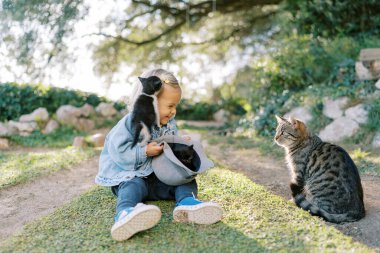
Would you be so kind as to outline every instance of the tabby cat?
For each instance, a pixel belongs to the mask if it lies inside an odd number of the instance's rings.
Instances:
[[[278,124],[274,141],[280,146],[284,147],[286,151],[286,158],[291,174],[291,181],[290,186],[293,199],[298,206],[314,215],[322,217],[329,222],[338,223],[355,221],[365,217],[365,210],[363,200],[363,192],[360,177],[356,166],[346,151],[340,147],[323,141],[317,136],[309,133],[304,123],[291,117],[287,120],[281,117],[276,116]]]
[[[167,144],[170,146],[172,150],[174,155],[176,156],[179,161],[183,163],[187,168],[193,171],[196,171],[196,167],[194,166],[193,161],[195,155],[195,151],[193,147],[193,145],[188,146],[184,144],[172,143]]]

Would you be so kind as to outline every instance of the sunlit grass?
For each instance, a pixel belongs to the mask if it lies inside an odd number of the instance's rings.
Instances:
[[[270,193],[263,187],[253,183],[247,177],[223,168],[217,167],[198,177],[199,190],[199,198],[203,200],[211,200],[220,203],[224,210],[223,218],[221,222],[211,225],[199,225],[172,223],[173,201],[158,201],[150,203],[160,206],[163,214],[160,223],[152,229],[137,234],[127,241],[121,242],[116,242],[111,239],[110,230],[113,223],[114,209],[116,199],[107,187],[95,187],[79,198],[48,216],[27,226],[21,234],[11,238],[0,246],[0,252],[154,252],[306,252],[373,252],[372,250],[344,235],[333,227],[327,226],[319,219],[298,208],[292,203]]]
[[[66,148],[66,149],[50,151],[41,153],[21,153],[17,152],[3,153],[0,154],[0,189],[28,181],[36,178],[62,169],[68,168],[85,160],[97,154],[99,152],[92,149],[86,149]]]

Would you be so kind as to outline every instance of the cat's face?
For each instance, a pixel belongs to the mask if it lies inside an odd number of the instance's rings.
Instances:
[[[142,92],[143,92],[149,95],[157,95],[158,91],[161,89],[162,85],[161,79],[156,76],[151,76],[147,78],[138,77],[143,87]]]
[[[274,140],[279,146],[286,147],[290,147],[302,141],[308,137],[309,135],[307,129],[305,125],[302,121],[295,119],[291,117],[288,120],[284,118],[280,117],[276,115],[276,118],[278,123]]]
[[[179,160],[180,160],[185,163],[191,163],[194,157],[194,152],[193,145],[189,145],[191,146],[186,146],[179,148],[176,150],[176,154],[178,155]]]

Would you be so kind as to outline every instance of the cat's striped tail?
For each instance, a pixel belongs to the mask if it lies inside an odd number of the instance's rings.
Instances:
[[[311,212],[309,213],[315,216],[319,216],[323,218],[327,221],[334,223],[350,222],[358,220],[364,217],[364,213],[361,215],[356,213],[354,214],[350,212],[345,213],[341,214],[333,214],[328,212],[317,206],[312,204],[306,199],[304,194],[298,194],[294,199],[295,202],[298,207],[300,207],[305,210]]]

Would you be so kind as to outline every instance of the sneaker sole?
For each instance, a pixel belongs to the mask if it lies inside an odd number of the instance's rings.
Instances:
[[[221,220],[222,216],[222,208],[218,204],[214,203],[203,203],[198,205],[190,206],[180,206],[175,208],[173,215],[174,222],[187,223],[185,222],[200,224],[213,224]]]
[[[112,228],[111,231],[112,238],[117,241],[123,241],[128,239],[138,232],[149,229],[156,225],[160,221],[161,217],[161,212],[159,208],[155,206],[146,206],[142,207],[134,213],[132,212],[128,218],[128,219],[117,222]]]

